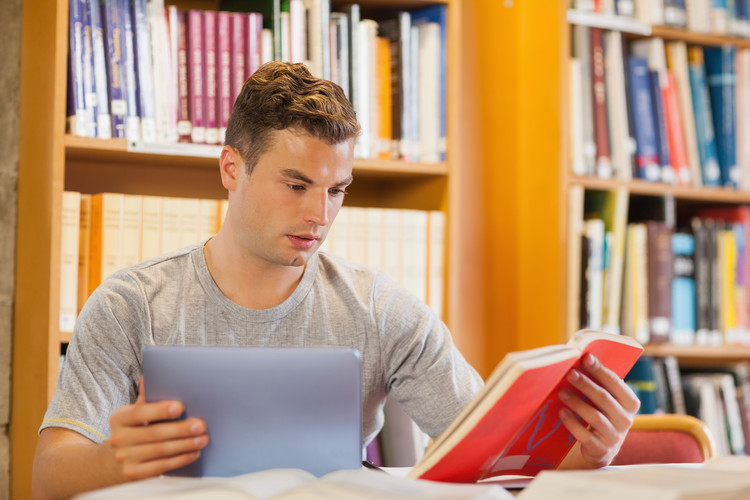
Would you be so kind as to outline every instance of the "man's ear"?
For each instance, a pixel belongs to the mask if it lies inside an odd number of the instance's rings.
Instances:
[[[244,163],[240,154],[236,149],[226,144],[222,149],[219,162],[222,184],[227,190],[231,191],[235,189],[241,173],[241,169],[244,169]]]

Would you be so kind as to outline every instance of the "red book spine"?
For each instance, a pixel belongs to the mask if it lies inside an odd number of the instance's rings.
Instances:
[[[247,76],[251,75],[260,67],[262,60],[262,52],[261,39],[263,20],[261,13],[248,13],[248,28],[247,33],[248,37],[247,50]]]
[[[246,27],[247,15],[242,13],[231,13],[231,56],[230,60],[231,68],[231,101],[234,102],[239,94],[246,77],[245,50],[246,44],[246,35],[247,31]]]
[[[218,61],[218,100],[219,104],[218,108],[219,142],[223,143],[228,119],[232,109],[233,101],[231,78],[231,16],[229,12],[223,11],[217,12],[217,39]]]
[[[192,122],[192,133],[191,138],[193,143],[205,143],[205,135],[204,83],[203,79],[204,67],[204,42],[203,11],[193,9],[188,12],[188,57],[187,61],[188,71],[190,115]]]
[[[594,112],[594,121],[596,153],[596,172],[599,177],[608,178],[612,176],[612,170],[609,143],[609,135],[607,118],[605,73],[604,60],[603,35],[602,30],[598,28],[591,28],[592,74],[592,85]]]
[[[206,131],[205,140],[206,144],[219,144],[219,133],[218,120],[219,108],[217,86],[217,71],[218,67],[217,58],[217,25],[216,12],[208,10],[203,12],[204,18],[204,98],[205,120]]]
[[[177,52],[178,99],[177,114],[177,129],[179,142],[191,142],[192,124],[190,115],[189,94],[187,52],[187,12],[180,10],[177,16],[178,21]]]
[[[691,181],[690,176],[690,168],[688,163],[687,148],[684,137],[683,125],[681,119],[677,91],[677,84],[674,76],[671,72],[667,72],[667,85],[663,90],[663,100],[664,104],[666,125],[669,147],[671,153],[670,158],[678,184],[683,185],[689,185]]]

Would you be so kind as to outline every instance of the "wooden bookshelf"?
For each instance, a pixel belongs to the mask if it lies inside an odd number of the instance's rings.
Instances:
[[[92,193],[101,191],[214,198],[227,196],[220,183],[214,149],[206,152],[160,151],[134,148],[123,140],[103,140],[75,137],[65,133],[67,69],[67,48],[68,0],[25,0],[23,22],[18,200],[18,225],[12,395],[10,434],[12,453],[12,499],[30,499],[31,470],[38,428],[55,387],[61,345],[69,341],[71,335],[58,331],[59,306],[60,215],[63,190],[76,190]],[[483,273],[476,256],[478,238],[483,228],[479,222],[481,206],[476,196],[480,183],[478,160],[477,94],[468,88],[476,82],[470,63],[463,58],[464,44],[473,39],[463,17],[472,7],[456,1],[368,0],[362,4],[363,13],[385,14],[444,2],[448,7],[449,36],[448,41],[448,161],[440,164],[414,164],[395,161],[356,160],[354,167],[355,182],[346,203],[354,205],[443,210],[447,212],[445,319],[454,332],[455,340],[471,363],[481,366],[483,359],[483,317],[474,311],[481,302]],[[167,0],[183,8],[215,9],[218,3],[212,0]],[[333,11],[343,2],[333,2]]]

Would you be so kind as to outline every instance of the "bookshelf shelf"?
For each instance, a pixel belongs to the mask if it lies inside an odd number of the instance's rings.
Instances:
[[[644,354],[651,356],[674,356],[682,360],[717,362],[726,361],[746,360],[750,359],[750,346],[737,346],[733,345],[721,346],[676,346],[668,344],[649,344],[644,347]]]
[[[734,190],[726,188],[720,188],[676,186],[667,184],[650,182],[636,179],[628,181],[613,179],[601,179],[589,177],[573,177],[569,181],[570,185],[579,185],[589,190],[611,191],[621,188],[625,188],[632,194],[660,196],[672,196],[676,199],[686,200],[707,201],[719,203],[750,203],[750,192]]]

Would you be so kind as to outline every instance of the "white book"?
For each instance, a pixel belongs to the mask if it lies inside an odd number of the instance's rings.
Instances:
[[[358,101],[355,105],[357,116],[361,126],[361,133],[355,144],[355,157],[365,159],[373,158],[375,154],[375,138],[377,131],[375,94],[376,90],[375,83],[375,53],[376,49],[375,40],[377,32],[377,24],[374,20],[362,19],[358,26],[358,45],[359,55],[358,74],[353,76],[357,79],[357,97]]]
[[[220,201],[213,199],[199,199],[199,206],[198,229],[198,241],[202,242],[206,240],[217,233],[219,229],[219,219]]]
[[[582,176],[587,175],[587,167],[584,155],[584,143],[583,106],[582,85],[581,81],[582,77],[582,67],[581,60],[573,57],[570,61],[570,112],[569,116],[570,136],[570,157],[572,172],[576,175]]]
[[[385,229],[385,209],[376,207],[370,207],[366,209],[367,227],[367,260],[366,264],[373,269],[384,271],[385,247],[385,240],[386,236]]]
[[[611,159],[615,174],[619,179],[628,180],[632,179],[633,159],[635,151],[635,142],[629,128],[625,81],[622,40],[622,34],[617,31],[607,31],[605,35],[605,78],[606,86],[608,123],[610,133]]]
[[[180,206],[179,217],[179,248],[194,244],[200,241],[199,224],[200,200],[195,198],[180,198],[179,202]]]
[[[442,318],[444,313],[444,297],[445,287],[444,283],[445,269],[445,251],[446,221],[445,212],[437,210],[433,210],[428,213],[429,235],[428,282],[428,292],[427,303],[435,312],[438,316]]]
[[[273,32],[269,29],[263,29],[261,33],[261,64],[264,64],[268,62],[273,61]]]
[[[589,321],[587,325],[579,325],[583,328],[600,329],[602,325],[603,303],[604,250],[605,246],[605,227],[603,219],[590,219],[584,222],[584,235],[588,238],[589,246],[587,277],[588,302],[587,307]]]
[[[402,213],[402,258],[402,285],[411,292],[423,302],[427,303],[427,211],[405,209]]]
[[[170,197],[164,197],[162,201],[163,202],[162,211],[161,252],[166,253],[180,248],[180,198]]]
[[[368,261],[368,231],[367,208],[361,207],[349,207],[349,227],[347,234],[349,239],[348,244],[348,253],[347,258],[355,262],[366,265]]]
[[[579,61],[580,69],[579,85],[580,105],[571,110],[580,114],[582,133],[582,151],[585,171],[584,175],[594,175],[596,159],[596,146],[594,137],[593,106],[592,76],[590,28],[586,26],[576,25],[573,28],[573,38],[575,59]]]
[[[123,204],[121,228],[121,267],[131,266],[141,261],[141,245],[142,199],[142,195],[133,195],[127,194],[123,196]]]
[[[419,84],[419,154],[421,162],[430,163],[436,163],[440,161],[440,56],[441,52],[440,43],[440,27],[438,23],[428,22],[417,25],[419,32],[419,58],[418,62]]]
[[[163,198],[158,196],[142,196],[141,249],[141,260],[148,260],[161,254],[161,239],[162,229],[161,227]]]
[[[329,0],[304,0],[308,12],[307,19],[308,23],[306,28],[308,36],[308,66],[312,75],[325,79],[330,79],[330,4]]]
[[[307,61],[307,31],[306,8],[303,0],[289,0],[290,29],[290,61],[294,63],[301,63]]]
[[[683,133],[685,142],[692,185],[699,188],[702,184],[702,175],[697,143],[694,109],[692,99],[688,62],[687,47],[685,42],[667,42],[665,48],[667,52],[669,69],[675,75]],[[681,178],[681,183],[688,184],[685,180]]]
[[[79,192],[64,191],[62,197],[61,218],[60,271],[60,286],[59,325],[60,330],[66,332],[72,332],[77,317],[79,261],[79,237],[81,196]]]
[[[384,264],[384,270],[386,274],[398,283],[402,283],[402,251],[403,239],[402,235],[403,229],[402,219],[403,215],[403,211],[399,209],[386,209],[384,221],[385,229]]]
[[[635,10],[635,18],[643,23],[651,25],[663,25],[665,21],[664,18],[664,6],[662,1],[650,0],[635,0],[634,4]]]

